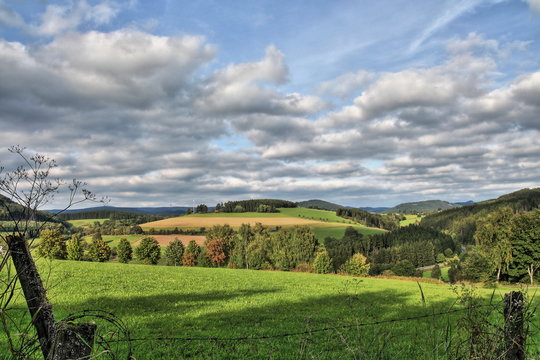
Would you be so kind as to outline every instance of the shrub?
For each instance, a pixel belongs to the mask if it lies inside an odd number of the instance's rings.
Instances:
[[[144,264],[150,264],[154,265],[157,264],[161,256],[160,247],[156,239],[152,237],[146,237],[140,240],[140,244],[136,247],[135,252],[136,257]]]
[[[82,241],[80,235],[75,233],[67,243],[67,248],[66,246],[67,254],[67,259],[71,260],[75,260],[79,261],[83,259],[84,254]]]
[[[331,273],[333,269],[333,265],[330,257],[327,251],[323,249],[323,251],[318,252],[316,256],[313,264],[313,268],[316,273],[324,274]]]
[[[92,261],[102,262],[109,261],[111,254],[111,250],[108,244],[99,238],[97,238],[92,240],[92,244],[91,242],[88,253],[89,256]]]
[[[38,255],[51,259],[66,259],[67,255],[66,246],[63,236],[59,229],[45,229],[41,231],[40,237],[41,239],[38,248]]]
[[[126,238],[122,238],[119,243],[117,250],[117,252],[118,258],[120,263],[127,263],[131,260],[133,259],[133,251],[132,247],[130,243]]]
[[[436,258],[436,262],[439,263],[444,263],[446,260],[446,258],[444,254],[443,253],[439,253]]]
[[[165,251],[165,256],[167,263],[167,265],[178,266],[182,264],[182,259],[184,252],[184,244],[178,239],[176,239],[170,242]]]
[[[437,265],[435,265],[432,269],[431,274],[431,278],[438,279],[442,278],[441,277],[441,271],[439,266]]]
[[[453,251],[449,248],[448,248],[444,250],[444,255],[445,257],[450,258],[454,256],[454,255]]]
[[[302,272],[309,273],[313,272],[313,269],[311,265],[304,263],[297,265],[294,271],[298,272]]]
[[[191,253],[184,253],[182,259],[182,265],[185,266],[196,266],[197,264],[197,257],[195,254]]]
[[[411,261],[407,260],[401,260],[390,269],[397,275],[400,276],[414,276],[415,272],[415,268]]]
[[[381,275],[386,276],[395,276],[396,274],[391,270],[384,270],[381,274]]]
[[[358,276],[366,276],[369,271],[370,265],[366,263],[366,257],[360,253],[356,253],[345,262],[344,267],[345,272],[351,275]]]

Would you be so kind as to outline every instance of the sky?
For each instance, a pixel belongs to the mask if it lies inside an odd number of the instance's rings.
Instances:
[[[80,178],[97,196],[108,196],[110,206],[187,206],[255,198],[277,198],[295,201],[321,199],[349,206],[392,206],[404,202],[437,199],[450,201],[485,200],[527,187],[540,187],[540,0],[492,0],[286,1],[252,0],[54,1],[0,0],[0,164],[8,171],[18,165],[18,159],[6,150],[12,145],[25,146],[26,154],[43,153],[59,163],[52,175],[65,179]],[[62,192],[45,207],[60,207],[68,200]]]

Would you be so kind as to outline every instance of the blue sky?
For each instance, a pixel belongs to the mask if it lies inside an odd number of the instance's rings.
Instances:
[[[0,1],[0,144],[26,146],[29,152],[45,153],[58,160],[57,176],[83,178],[96,193],[109,196],[112,205],[190,205],[193,200],[213,206],[217,201],[272,197],[300,200],[318,198],[353,206],[391,206],[401,202],[434,199],[455,201],[488,199],[525,187],[538,187],[540,176],[540,69],[540,0],[404,1],[133,1]],[[8,168],[16,164],[7,151],[2,151],[0,162]],[[66,200],[59,195],[54,206]]]

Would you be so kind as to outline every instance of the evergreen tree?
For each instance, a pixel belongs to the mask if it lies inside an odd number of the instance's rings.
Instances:
[[[192,240],[187,244],[189,245],[185,248],[184,253],[182,257],[182,264],[185,266],[196,266],[198,261],[199,256],[201,252],[201,249],[194,240]]]
[[[432,268],[431,274],[431,278],[438,279],[442,278],[441,277],[441,270],[438,264]]]

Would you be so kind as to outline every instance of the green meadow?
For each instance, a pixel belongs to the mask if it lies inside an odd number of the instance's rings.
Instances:
[[[458,308],[456,292],[471,291],[469,287],[457,290],[447,285],[420,283],[411,281],[287,272],[156,266],[110,263],[97,263],[66,261],[40,261],[40,271],[47,274],[48,296],[52,303],[58,320],[82,310],[99,310],[113,313],[129,327],[133,356],[138,359],[350,359],[447,359],[445,347],[459,330],[458,323],[467,312],[456,312],[442,316],[431,315]],[[102,335],[115,331],[115,326],[95,318]],[[121,341],[112,343],[113,349],[123,356],[127,353],[127,343]],[[475,289],[486,304],[493,291],[485,289]],[[494,302],[499,303],[503,290],[494,293]],[[24,309],[20,296],[12,306]],[[11,315],[20,317],[24,310],[12,310]],[[447,334],[447,324],[451,324],[456,333]],[[424,317],[416,320],[390,321],[411,317]],[[384,322],[377,325],[357,325]]]
[[[101,224],[110,219],[82,219],[78,220],[72,220],[66,221],[76,227],[89,227],[90,225],[94,225],[95,222],[97,222]]]
[[[400,226],[407,226],[411,224],[415,224],[421,220],[422,218],[422,216],[409,214],[405,214],[406,219],[400,221]]]

